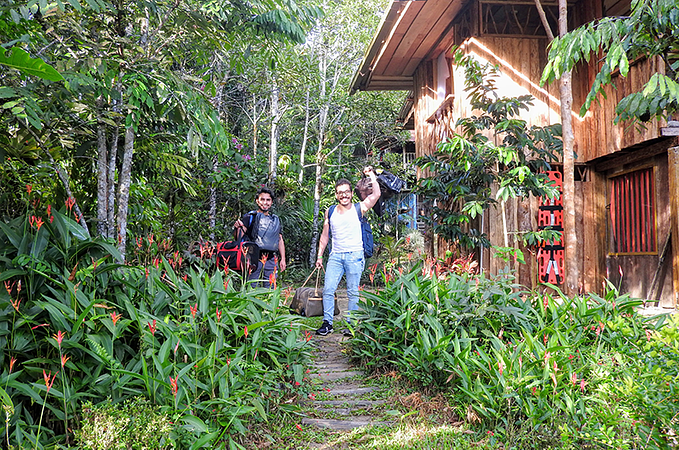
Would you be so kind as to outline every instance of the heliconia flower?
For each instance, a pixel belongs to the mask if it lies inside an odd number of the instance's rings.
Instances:
[[[152,323],[150,322],[148,322],[148,326],[150,331],[152,334],[153,335],[155,335],[156,329],[156,319],[154,319]]]
[[[32,191],[32,184],[26,184],[26,189],[28,194],[30,195]]]
[[[244,328],[244,335],[247,339],[248,335],[248,329],[246,325]]]
[[[12,373],[13,368],[17,360],[15,357],[12,357],[9,362],[9,373]]]
[[[154,236],[152,232],[148,237],[148,241],[150,245],[151,244],[154,242]]]
[[[7,291],[8,295],[11,295],[12,285],[13,284],[8,281],[4,281],[4,284]]]
[[[65,200],[65,204],[68,210],[71,211],[72,208],[75,204],[75,199],[72,197],[70,197]]]
[[[61,364],[63,369],[66,363],[70,358],[70,356],[64,355],[62,355],[61,358]]]
[[[148,279],[150,273],[148,267],[146,267],[145,270],[145,278]]]
[[[141,237],[137,237],[136,240],[137,245],[139,249],[141,249],[143,244],[143,241]]]
[[[623,271],[621,266],[619,264],[619,272],[621,279],[623,276]]]
[[[545,363],[549,362],[548,361],[551,357],[551,352],[546,352],[544,356]]]
[[[117,321],[123,316],[121,314],[117,314],[117,312],[112,312],[114,313],[110,313],[111,318],[115,327],[116,323],[117,325]]]
[[[155,268],[159,268],[160,260],[160,258],[154,258],[153,263],[153,264]]]
[[[405,241],[406,245],[409,245],[411,241],[411,237],[409,236],[407,237],[406,237]]]
[[[11,303],[14,308],[17,312],[19,311],[19,307],[21,302],[21,300],[17,298],[16,300],[10,300]]]
[[[194,306],[190,306],[190,311],[193,318],[195,319],[195,318],[197,311],[197,306],[198,308],[197,302]]]
[[[548,341],[548,337],[547,334],[544,334],[543,339],[545,345],[546,345]]]
[[[533,386],[532,389],[531,388],[533,394],[535,394],[537,389],[537,387],[535,386]]]
[[[36,325],[31,328],[33,330],[34,330],[41,327],[49,327],[49,324],[45,323],[37,325]]]
[[[51,371],[50,371],[48,375],[43,368],[43,375],[45,382],[48,394],[59,372],[55,373],[53,377],[52,378]]]
[[[302,428],[300,424],[296,424],[296,426],[301,432],[302,430]]]
[[[36,219],[37,219],[35,215],[31,215],[31,217],[29,219],[29,223],[32,229],[34,227]]]
[[[571,374],[571,381],[573,385],[576,385],[578,380],[577,376],[577,372],[576,374],[575,372]]]
[[[19,280],[17,286],[17,293],[18,295],[21,291],[22,285],[21,280]]]
[[[187,280],[187,274],[184,274],[183,277],[183,281],[186,282]]]
[[[522,368],[522,358],[520,355],[518,359],[519,365],[519,367]]]
[[[227,366],[229,366],[231,362],[231,360],[228,356],[226,362]]]
[[[260,261],[263,265],[266,264],[266,263],[268,259],[268,255],[263,254],[260,259]]]
[[[276,289],[276,278],[275,273],[271,273],[269,276],[269,281],[272,286],[273,284],[274,289]]]
[[[47,205],[46,212],[47,210],[47,215],[50,216],[51,214],[51,204]]]
[[[53,337],[57,342],[60,349],[64,337],[64,333],[60,330],[55,334],[54,333]]]
[[[364,291],[364,287],[363,285],[359,285],[358,290],[360,291]]]
[[[580,383],[580,388],[583,393],[584,391],[585,386],[588,384],[583,378]]]
[[[178,341],[175,346],[174,350],[175,356],[177,352],[179,347],[180,342]]]
[[[503,371],[504,367],[502,361],[498,361],[498,367],[500,375],[503,375]]]
[[[216,309],[216,317],[218,322],[220,321],[222,313],[219,309]]]
[[[177,393],[178,389],[177,377],[174,378],[174,379],[171,377],[169,377],[172,392],[174,397],[176,398]]]
[[[651,330],[647,329],[645,329],[645,333],[647,338],[647,341],[650,341],[652,336],[652,334]]]

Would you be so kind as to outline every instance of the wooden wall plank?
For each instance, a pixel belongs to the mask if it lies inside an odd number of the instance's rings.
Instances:
[[[679,147],[673,147],[668,150],[668,168],[669,190],[670,212],[670,222],[672,249],[672,254],[670,258],[672,271],[673,298],[668,302],[667,306],[675,308],[679,305],[678,297],[679,295]]]

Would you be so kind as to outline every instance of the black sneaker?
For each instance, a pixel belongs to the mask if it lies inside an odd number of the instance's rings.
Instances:
[[[333,332],[333,326],[326,321],[323,321],[323,323],[319,329],[316,332],[317,335],[325,336]]]

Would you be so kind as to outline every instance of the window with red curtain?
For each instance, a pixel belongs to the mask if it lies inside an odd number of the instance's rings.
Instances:
[[[652,168],[648,168],[621,175],[610,179],[610,217],[612,228],[612,253],[640,254],[657,252],[655,218],[654,173]]]

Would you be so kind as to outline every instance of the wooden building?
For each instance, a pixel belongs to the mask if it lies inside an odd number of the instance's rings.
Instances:
[[[664,307],[676,307],[679,290],[679,238],[677,221],[679,205],[679,149],[675,129],[661,121],[651,119],[643,130],[628,124],[613,125],[615,106],[625,95],[639,90],[653,73],[665,70],[660,58],[635,61],[627,78],[619,77],[584,117],[577,115],[597,71],[594,57],[589,66],[583,65],[573,73],[573,114],[576,160],[575,190],[581,290],[599,293],[606,278],[632,296],[657,301]],[[460,47],[465,53],[500,66],[502,74],[498,84],[501,95],[512,96],[530,94],[535,98],[534,107],[523,117],[528,123],[543,126],[561,121],[558,86],[539,86],[539,80],[546,63],[548,41],[533,0],[398,0],[391,3],[353,79],[351,90],[402,90],[410,92],[400,119],[414,129],[416,156],[432,153],[440,141],[453,132],[455,121],[471,112],[463,90],[465,74],[453,64],[451,49]],[[547,256],[538,249],[527,256],[527,264],[515,266],[522,284],[534,287],[539,280],[560,281],[563,274],[562,252]],[[569,5],[569,28],[601,17],[626,14],[630,8],[630,0],[579,0]],[[509,210],[510,227],[517,231],[538,229],[547,214],[537,198],[514,203]],[[494,244],[502,244],[497,211],[488,211],[483,221],[483,230]],[[480,253],[480,261],[485,270],[496,271],[505,265],[486,250]],[[556,2],[543,2],[544,9],[555,31],[558,12]],[[554,176],[559,177],[557,165]]]

